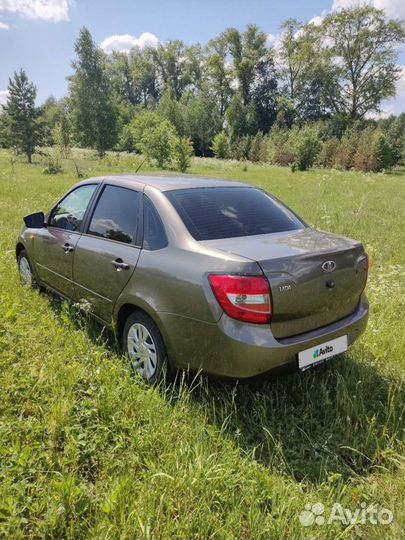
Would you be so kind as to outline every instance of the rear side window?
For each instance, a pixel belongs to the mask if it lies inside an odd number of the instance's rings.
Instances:
[[[305,226],[290,210],[261,190],[255,188],[237,187],[223,188],[201,188],[169,191],[165,193],[177,211],[192,236],[198,240],[207,240],[274,233],[299,229]]]
[[[153,204],[147,196],[144,196],[144,232],[143,247],[148,250],[157,250],[166,247],[168,243],[164,228],[161,220]]]
[[[136,237],[139,206],[139,193],[133,190],[115,186],[107,185],[104,189],[98,202],[89,225],[88,234],[126,243],[133,243]]]

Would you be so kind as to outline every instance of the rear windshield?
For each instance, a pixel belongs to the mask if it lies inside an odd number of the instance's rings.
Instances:
[[[306,226],[290,210],[261,190],[247,187],[231,187],[215,188],[197,188],[169,191],[165,193],[177,211],[192,236],[198,240],[207,240],[274,233],[299,229]]]

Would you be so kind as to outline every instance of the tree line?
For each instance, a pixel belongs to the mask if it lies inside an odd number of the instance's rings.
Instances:
[[[51,97],[40,107],[35,107],[36,89],[23,71],[16,72],[9,82],[9,96],[0,118],[0,145],[25,153],[30,161],[36,147],[57,144],[65,154],[74,145],[95,149],[101,157],[108,150],[140,152],[160,166],[173,164],[181,170],[186,170],[191,155],[266,161],[305,169],[315,164],[367,170],[381,170],[404,162],[405,114],[378,122],[369,116],[379,112],[383,100],[393,97],[400,70],[397,64],[397,46],[405,41],[405,29],[400,20],[386,19],[385,12],[368,5],[344,10],[327,15],[320,24],[306,23],[291,18],[285,22],[275,43],[269,44],[268,36],[257,26],[249,25],[244,32],[230,27],[204,46],[197,44],[188,47],[180,40],[169,41],[156,47],[134,48],[128,53],[105,54],[96,44],[87,28],[82,29],[76,42],[68,95],[59,101]]]

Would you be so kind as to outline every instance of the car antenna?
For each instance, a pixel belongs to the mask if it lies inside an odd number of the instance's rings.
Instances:
[[[136,174],[140,169],[146,160],[146,158],[144,158],[138,166],[135,171]]]

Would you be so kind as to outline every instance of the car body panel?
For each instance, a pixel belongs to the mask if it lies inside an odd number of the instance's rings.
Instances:
[[[341,320],[311,332],[283,340],[276,340],[268,326],[242,323],[231,318],[224,314],[217,325],[167,313],[158,313],[160,324],[170,338],[170,351],[178,367],[196,371],[201,370],[208,374],[225,378],[250,379],[288,365],[289,370],[298,370],[297,356],[299,352],[323,342],[347,335],[349,346],[364,332],[367,324],[369,310],[367,300],[363,296],[354,313]]]
[[[75,297],[79,302],[89,301],[91,311],[106,322],[111,322],[112,313],[115,302],[133,274],[139,258],[140,248],[133,245],[82,234],[77,244],[74,257],[74,269],[73,274]],[[129,266],[126,270],[113,267],[113,261],[118,259]]]
[[[306,332],[318,327],[327,325],[348,316],[355,310],[366,283],[367,269],[365,263],[363,244],[344,237],[306,227],[305,229],[289,232],[201,242],[207,246],[223,250],[229,253],[236,253],[258,262],[271,285],[272,292],[273,314],[271,325],[273,334],[277,339]],[[328,272],[323,269],[321,264],[331,260],[335,266],[334,271]]]
[[[35,251],[35,263],[38,276],[40,280],[47,283],[54,289],[69,297],[74,297],[73,273],[73,268],[74,250],[80,237],[80,233],[51,227],[41,229],[37,229],[34,237]],[[69,245],[73,251],[66,251],[64,246]]]

